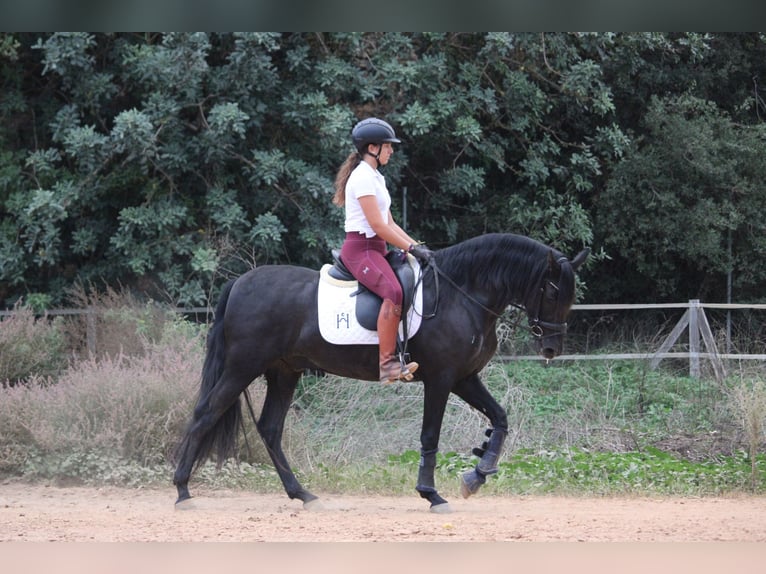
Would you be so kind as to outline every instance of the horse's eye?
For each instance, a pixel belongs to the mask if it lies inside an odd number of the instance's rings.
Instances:
[[[553,301],[557,299],[558,287],[552,283],[548,282],[545,289],[545,297],[549,300]]]

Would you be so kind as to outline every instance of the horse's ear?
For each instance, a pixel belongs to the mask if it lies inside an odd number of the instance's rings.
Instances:
[[[585,248],[570,262],[574,270],[577,271],[578,269],[587,258],[590,252],[590,248]]]
[[[564,256],[559,256],[557,259],[554,252],[551,248],[548,253],[548,263],[550,272],[555,272],[560,269],[562,263],[568,259]]]

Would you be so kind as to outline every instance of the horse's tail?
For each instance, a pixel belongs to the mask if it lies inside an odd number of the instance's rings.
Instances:
[[[201,384],[197,401],[197,408],[206,401],[222,375],[225,359],[224,316],[229,297],[235,280],[230,280],[222,289],[218,303],[215,310],[214,321],[208,333],[206,342],[207,350],[202,370]],[[229,407],[205,436],[200,438],[195,460],[195,467],[200,465],[215,452],[219,468],[227,458],[236,452],[238,431],[241,421],[241,404],[239,396],[234,403]],[[183,450],[189,438],[188,431],[179,450]]]

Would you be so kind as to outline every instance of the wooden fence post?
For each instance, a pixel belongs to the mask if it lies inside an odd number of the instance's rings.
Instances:
[[[726,376],[726,369],[719,355],[716,343],[711,330],[706,316],[703,307],[699,306],[699,317],[698,324],[700,333],[707,349],[708,353],[712,354],[711,361],[716,378],[720,383]]]
[[[662,359],[664,354],[668,352],[681,334],[687,327],[689,324],[690,309],[687,309],[682,316],[682,317],[660,346],[651,361],[650,366],[651,369],[656,369]]]
[[[689,375],[693,378],[700,378],[700,356],[699,358],[700,348],[699,314],[702,310],[699,305],[700,301],[697,299],[689,300],[689,354]]]
[[[720,382],[726,375],[725,369],[720,359],[713,335],[703,308],[698,299],[689,300],[689,307],[677,324],[655,353],[650,363],[650,368],[655,369],[664,356],[675,343],[682,332],[688,328],[689,338],[689,373],[692,378],[700,378],[700,335],[703,340],[713,367],[716,379]]]

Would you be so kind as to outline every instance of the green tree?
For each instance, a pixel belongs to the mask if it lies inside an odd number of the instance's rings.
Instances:
[[[406,140],[386,174],[395,196],[407,186],[411,229],[438,247],[490,230],[526,232],[568,249],[590,240],[589,219],[578,204],[576,190],[586,191],[599,162],[578,135],[559,159],[558,126],[546,126],[558,112],[535,83],[541,80],[523,69],[529,51],[539,61],[543,36],[460,34],[113,34],[57,33],[19,36],[20,50],[35,63],[31,72],[13,68],[20,79],[15,91],[33,113],[38,138],[9,146],[24,153],[26,173],[9,188],[1,246],[8,264],[1,280],[12,290],[54,291],[60,297],[61,289],[73,279],[119,281],[165,292],[177,303],[203,303],[220,270],[243,271],[243,250],[253,262],[290,262],[318,266],[341,240],[341,212],[330,204],[333,174],[350,148],[348,133],[357,119],[372,114],[388,117]],[[557,80],[568,94],[560,105],[581,107],[595,95],[606,106],[595,106],[598,118],[609,113],[608,91],[598,80],[598,69],[567,48],[567,36],[558,35],[549,51],[567,72]],[[540,208],[530,217],[540,183],[556,214]],[[576,173],[576,185],[566,186],[565,169]],[[42,97],[33,96],[39,83],[47,89]],[[548,183],[542,172],[559,174]],[[536,119],[519,117],[517,108]]]
[[[598,300],[636,300],[660,294],[674,299],[701,284],[703,293],[715,293],[725,258],[719,243],[731,234],[739,294],[756,293],[761,275],[745,262],[761,256],[756,194],[759,130],[764,108],[759,79],[766,76],[766,42],[761,34],[575,33],[113,33],[0,34],[0,297],[9,306],[25,293],[46,293],[58,305],[73,282],[122,284],[183,304],[205,304],[226,277],[268,262],[320,266],[342,239],[342,212],[331,204],[335,171],[351,149],[349,133],[356,120],[375,114],[387,118],[403,141],[385,172],[401,222],[405,188],[409,232],[437,248],[492,230],[528,234],[571,253],[588,243],[597,254],[583,275]],[[664,242],[679,245],[673,233],[627,191],[643,186],[649,176],[663,183],[663,203],[684,205],[699,216],[684,245],[665,264],[633,261]],[[664,146],[690,145],[683,137],[719,138],[714,142],[695,140],[696,152],[718,166],[704,174],[674,164]],[[691,191],[674,200],[674,195],[693,181],[707,186],[706,201],[696,205]],[[611,226],[634,217],[646,227],[632,235]],[[712,208],[722,211],[706,226],[701,217]],[[723,141],[743,145],[744,154],[727,151]],[[669,119],[672,131],[659,127]]]
[[[646,133],[615,170],[606,190],[601,196],[597,212],[597,223],[609,251],[614,252],[621,279],[621,294],[635,300],[684,300],[690,298],[725,301],[727,274],[731,268],[734,288],[739,301],[761,297],[760,286],[766,278],[766,271],[759,263],[766,255],[766,225],[760,215],[766,207],[763,183],[766,179],[766,124],[740,125],[712,102],[686,95],[676,97],[653,98],[644,120]],[[729,252],[729,238],[733,246]]]

